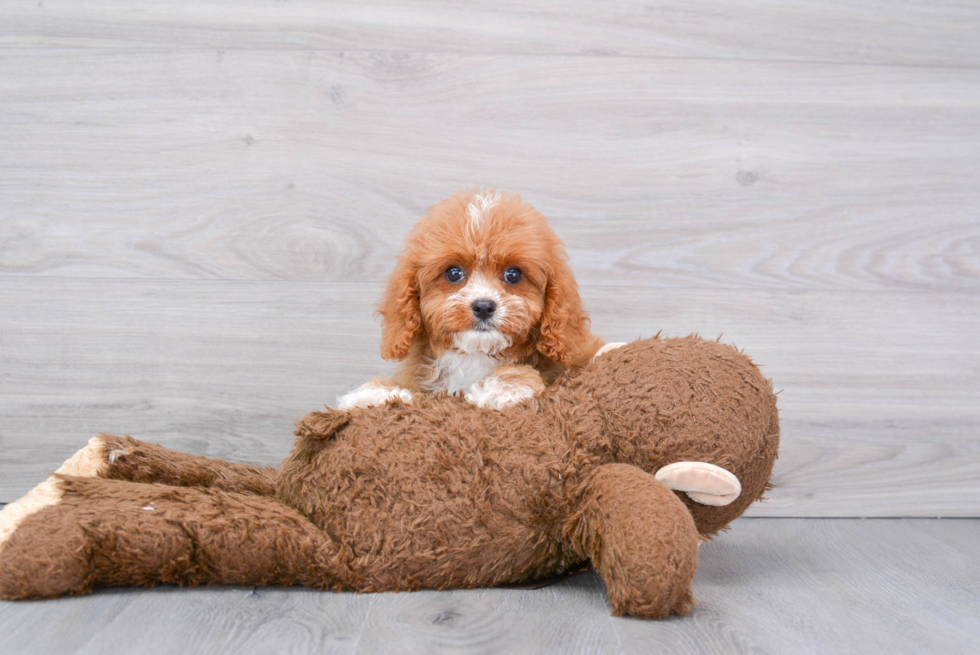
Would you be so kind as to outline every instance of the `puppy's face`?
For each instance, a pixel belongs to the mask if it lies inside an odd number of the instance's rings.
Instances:
[[[435,356],[451,349],[466,353],[481,353],[513,358],[526,353],[531,329],[539,324],[544,307],[553,234],[542,217],[524,204],[495,193],[451,198],[437,207],[419,227],[420,236],[415,249],[420,312]]]
[[[417,340],[426,340],[433,357],[451,350],[468,353],[484,353],[515,360],[538,349],[560,362],[561,328],[568,321],[569,309],[584,317],[562,245],[541,214],[515,196],[489,192],[458,194],[431,208],[426,217],[413,229],[379,310],[386,322],[381,354],[390,359],[402,359]],[[551,351],[543,350],[544,339]]]

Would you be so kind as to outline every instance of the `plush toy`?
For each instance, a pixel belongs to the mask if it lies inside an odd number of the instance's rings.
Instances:
[[[688,611],[700,540],[713,536],[764,494],[778,449],[778,417],[771,385],[748,358],[730,346],[693,337],[674,339],[654,337],[607,351],[587,367],[519,405],[502,411],[475,408],[452,396],[435,397],[371,408],[311,413],[297,423],[295,448],[279,470],[182,454],[126,437],[99,435],[35,489],[0,512],[0,598],[47,598],[89,592],[94,586],[175,584],[304,585],[331,590],[379,591],[481,587],[541,579],[588,559],[605,581],[614,613],[655,618]]]

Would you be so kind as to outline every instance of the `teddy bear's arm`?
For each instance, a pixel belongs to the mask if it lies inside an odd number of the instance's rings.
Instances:
[[[93,477],[177,486],[213,487],[229,491],[274,495],[276,470],[270,467],[246,465],[177,452],[149,443],[142,442],[127,436],[100,434],[63,464],[55,473],[83,477]]]
[[[181,487],[55,474],[21,499],[0,510],[0,599],[46,598],[87,593],[95,586],[177,584],[193,586],[199,584],[282,585],[304,584],[314,587],[340,589],[341,583],[330,567],[336,553],[336,545],[301,514],[268,496],[195,487]]]
[[[606,583],[614,614],[659,619],[671,614],[686,614],[692,601],[691,584],[697,564],[699,537],[692,516],[672,491],[649,474],[634,466],[625,464],[608,464],[599,467],[588,481],[578,507],[569,524],[572,545],[584,557],[588,558]]]

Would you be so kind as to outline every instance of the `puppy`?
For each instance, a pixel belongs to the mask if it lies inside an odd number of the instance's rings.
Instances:
[[[604,343],[592,333],[563,245],[542,215],[516,195],[487,191],[459,193],[432,207],[410,234],[377,311],[383,319],[382,358],[401,362],[394,376],[375,379],[337,399],[339,409],[385,404],[396,399],[411,403],[414,394],[460,393],[474,406],[503,409],[535,395],[565,372],[587,364]]]

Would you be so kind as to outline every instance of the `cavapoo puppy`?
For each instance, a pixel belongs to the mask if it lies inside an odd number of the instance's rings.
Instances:
[[[499,410],[531,397],[566,371],[585,365],[599,350],[603,342],[589,331],[589,323],[561,241],[547,224],[546,218],[515,195],[488,191],[459,193],[432,207],[410,233],[378,309],[383,321],[382,358],[401,362],[394,376],[378,378],[337,399],[339,409],[385,404],[395,399],[410,403],[414,394],[445,392],[464,395],[468,403]]]

